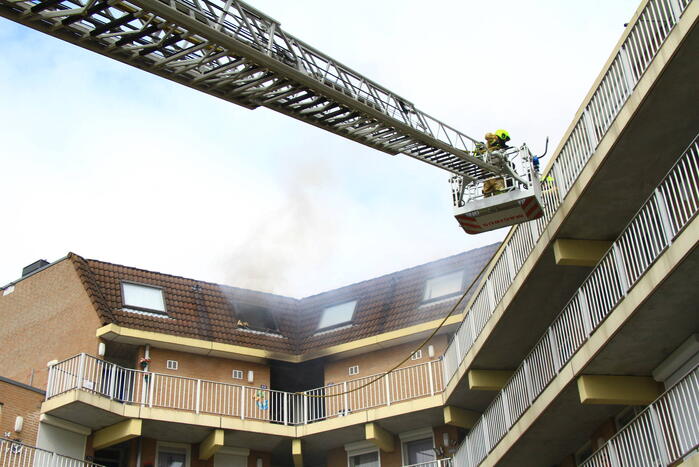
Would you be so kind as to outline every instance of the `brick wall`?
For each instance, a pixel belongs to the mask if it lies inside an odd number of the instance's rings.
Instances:
[[[44,395],[31,389],[14,384],[3,379],[0,383],[0,435],[4,436],[8,431],[11,439],[18,439],[22,442],[29,445],[35,445],[37,436],[41,404],[44,399]],[[14,431],[15,421],[17,416],[22,416],[24,419],[22,431],[18,433]]]
[[[325,384],[334,383],[350,380],[385,372],[413,352],[423,340],[417,340],[409,343],[366,353],[335,361],[328,362],[325,367]],[[447,345],[447,335],[440,335],[432,339],[428,344],[434,346],[435,359],[443,354]],[[422,358],[417,360],[407,360],[403,367],[429,362],[427,345],[422,350]],[[349,374],[349,367],[356,365],[359,367],[359,374],[351,376]]]
[[[71,262],[66,259],[17,283],[13,292],[4,296],[0,295],[0,345],[4,350],[0,355],[0,375],[27,384],[44,389],[47,381],[47,362],[55,359],[60,360],[84,352],[96,354],[98,342],[94,332],[101,324],[89,298]]]
[[[151,362],[149,366],[150,371],[184,377],[210,380],[220,382],[258,387],[263,384],[270,388],[270,368],[262,364],[236,360],[192,354],[178,351],[151,347],[150,352]],[[178,370],[167,370],[167,360],[174,360],[178,362]],[[243,379],[233,379],[232,374],[233,370],[243,370]],[[252,383],[248,382],[247,377],[250,370],[254,371],[254,379]]]

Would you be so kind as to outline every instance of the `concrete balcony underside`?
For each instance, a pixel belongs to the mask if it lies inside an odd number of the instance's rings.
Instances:
[[[517,367],[526,353],[531,349],[546,328],[565,305],[592,269],[587,267],[556,266],[552,242],[558,238],[601,240],[614,240],[695,136],[699,127],[699,97],[695,83],[699,70],[696,52],[699,48],[699,33],[696,27],[697,8],[690,7],[685,13],[682,23],[673,31],[615,120],[544,232],[494,313],[489,323],[464,360],[446,391],[448,404],[475,410],[482,409],[482,395],[477,391],[469,391],[467,379],[463,377],[468,369],[511,370]]]
[[[687,228],[595,332],[590,339],[560,371],[538,398],[487,457],[482,465],[517,466],[555,464],[582,446],[599,426],[623,408],[618,405],[581,405],[576,380],[582,374],[648,376],[668,355],[691,335],[699,330],[699,315],[696,311],[699,300],[696,279],[699,275],[699,218],[695,218]]]
[[[442,394],[398,403],[300,426],[291,426],[263,421],[208,414],[122,403],[97,394],[75,389],[54,397],[43,403],[41,412],[97,430],[130,419],[143,419],[142,436],[165,441],[199,443],[216,428],[225,429],[225,446],[242,447],[272,453],[273,459],[278,465],[292,465],[291,454],[292,439],[301,437],[304,447],[304,459],[312,464],[324,462],[326,451],[353,441],[365,440],[364,425],[369,422],[377,422],[387,431],[395,433],[444,424]]]

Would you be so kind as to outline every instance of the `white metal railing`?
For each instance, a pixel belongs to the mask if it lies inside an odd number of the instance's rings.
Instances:
[[[635,22],[592,96],[584,107],[569,136],[544,178],[542,193],[544,204],[544,216],[534,221],[518,225],[513,228],[494,267],[476,290],[465,317],[445,353],[445,383],[451,380],[459,366],[507,290],[571,187],[594,152],[650,63],[690,2],[686,0],[649,0]],[[548,175],[553,177],[553,182],[545,180]]]
[[[65,456],[49,451],[23,444],[21,442],[0,438],[0,466],[7,467],[100,467],[102,465]]]
[[[439,459],[431,461],[416,464],[412,464],[403,466],[404,467],[452,467],[452,458],[446,458],[444,459]]]
[[[699,212],[699,139],[695,139],[613,244],[531,351],[524,359],[511,378],[494,399],[465,439],[455,456],[455,467],[477,466],[498,443],[564,366],[680,232]]]
[[[694,450],[699,446],[699,366],[649,406],[598,450],[582,463],[582,467],[653,466],[665,466],[673,464]]]
[[[377,374],[296,393],[239,385],[124,368],[86,354],[80,354],[50,366],[47,390],[47,399],[75,389],[92,392],[116,401],[152,407],[158,407],[265,421],[287,425],[304,424],[403,401],[438,394],[444,390],[443,365],[441,359],[398,369],[388,374]]]

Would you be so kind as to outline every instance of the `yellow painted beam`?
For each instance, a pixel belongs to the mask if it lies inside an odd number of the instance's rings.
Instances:
[[[469,389],[474,390],[485,390],[494,391],[502,389],[513,373],[512,371],[490,370],[469,370],[468,375],[468,379]]]
[[[200,443],[199,450],[199,460],[207,460],[211,458],[220,448],[224,446],[224,430],[220,429],[215,429]]]
[[[292,456],[294,464],[294,467],[303,467],[303,461],[302,448],[301,439],[297,438],[292,440]]]
[[[553,245],[555,260],[557,265],[570,266],[584,266],[591,267],[596,265],[602,257],[605,252],[611,247],[612,242],[608,241],[590,240],[556,239]]]
[[[452,406],[444,406],[443,408],[444,420],[444,424],[459,427],[466,429],[471,429],[480,417],[479,413]]]
[[[681,461],[677,466],[680,467],[699,467],[699,454],[695,454],[690,457]]]
[[[657,398],[663,391],[663,385],[655,381],[650,377],[595,375],[582,375],[577,381],[581,404],[643,405],[647,405]]]
[[[372,422],[365,424],[365,439],[373,443],[383,451],[388,452],[393,452],[395,448],[394,441],[394,436],[379,426],[377,423]]]
[[[96,431],[93,438],[93,448],[97,450],[109,447],[127,440],[140,436],[142,429],[142,419],[129,419]]]

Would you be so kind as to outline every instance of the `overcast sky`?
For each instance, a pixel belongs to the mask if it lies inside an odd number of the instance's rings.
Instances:
[[[453,219],[447,173],[402,155],[393,157],[263,108],[251,111],[200,93],[0,18],[0,194],[3,204],[0,228],[0,286],[19,278],[22,267],[40,258],[55,261],[72,251],[85,257],[193,278],[301,297],[500,241],[508,229],[478,236],[464,234]],[[256,0],[248,2],[280,22],[284,30],[414,103],[419,109],[475,138],[500,127],[508,130],[515,144],[526,142],[538,153],[549,135],[554,149],[637,7],[637,1],[460,1],[356,0],[352,2]]]

